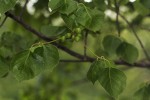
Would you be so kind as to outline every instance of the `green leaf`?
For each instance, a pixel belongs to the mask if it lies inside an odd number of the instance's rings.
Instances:
[[[98,61],[93,62],[87,74],[87,78],[91,81],[92,81],[93,84],[98,80],[102,86],[112,97],[117,98],[119,94],[121,94],[123,91],[126,85],[126,79],[127,79],[125,74],[121,71],[115,68],[115,65],[111,62],[104,58],[101,58],[97,60]]]
[[[92,17],[89,12],[89,9],[83,4],[79,4],[78,7],[77,11],[75,12],[76,20],[78,23],[84,26],[90,25],[91,21],[92,21]]]
[[[18,0],[0,0],[0,14],[3,14],[15,6],[15,5]]]
[[[73,0],[66,0],[63,6],[60,11],[63,15],[64,14],[68,15],[75,11],[77,8],[77,2]]]
[[[6,75],[9,71],[9,67],[6,63],[2,57],[0,57],[0,77],[2,77]]]
[[[44,45],[36,46],[29,49],[31,50],[26,50],[16,55],[12,61],[11,67],[12,69],[12,71],[17,80],[22,81],[22,80],[26,80],[30,79],[34,77],[43,71],[49,69],[47,70],[51,70],[58,64],[59,60],[59,54],[57,48],[55,46],[48,44],[50,45]]]
[[[150,14],[150,9],[146,8],[143,4],[138,1],[135,1],[133,5],[134,5],[134,7],[139,13],[140,14],[143,16],[145,16],[149,14]]]
[[[100,10],[93,9],[92,11],[91,9],[90,15],[91,13],[92,20],[88,27],[89,30],[96,32],[96,31],[100,31],[101,28],[104,22],[104,13],[99,11]]]
[[[90,67],[89,72],[88,70],[87,76],[88,80],[90,80],[94,85],[95,81],[99,80],[98,79],[100,70],[102,69],[100,68],[105,68],[106,67],[106,63],[108,63],[103,60],[98,61],[100,60],[93,62],[91,66]]]
[[[137,48],[130,44],[125,42],[124,42],[120,44],[116,51],[118,56],[119,57],[125,61],[132,64],[133,63],[137,60],[138,56],[138,52]]]
[[[76,19],[77,23],[81,24],[81,25],[90,30],[95,32],[100,30],[104,22],[104,13],[98,10],[94,9],[92,10],[87,7],[83,4],[79,4],[78,7],[77,11],[75,13],[76,17],[75,21]]]
[[[63,1],[65,0],[49,0],[49,4],[48,4],[50,9],[52,10],[52,11],[57,9],[63,6],[65,2]]]
[[[105,0],[93,0],[93,2],[96,7],[97,8],[102,11],[105,11],[107,7],[106,3],[105,5]]]
[[[34,66],[32,65],[31,64],[31,60],[29,59],[31,59],[30,55],[30,51],[29,50],[25,50],[27,51],[24,51],[16,55],[12,62],[11,67],[12,65],[11,69],[12,67],[12,72],[16,78],[16,79],[20,81],[30,79],[34,77],[34,73],[30,67],[30,66]]]
[[[41,32],[45,35],[49,37],[55,37],[65,32],[66,30],[66,28],[64,27],[58,26],[46,25],[41,27]]]
[[[38,54],[41,55],[44,59],[46,69],[47,68],[52,70],[59,62],[59,54],[58,50],[55,46],[48,44],[49,45],[44,45],[43,48],[43,54],[41,54],[42,52]]]
[[[99,79],[98,79],[103,88],[113,97],[115,98],[119,97],[117,96],[122,93],[126,86],[126,79],[127,79],[125,74],[121,71],[115,68],[114,68],[108,67],[110,68],[105,68],[99,72]]]
[[[11,50],[12,55],[14,51],[15,54],[16,52],[21,50],[25,48],[26,48],[27,44],[27,41],[23,41],[23,37],[22,37],[19,35],[15,33],[9,32],[5,32],[1,34],[0,39],[0,46],[2,46]]]
[[[72,30],[76,27],[76,24],[75,15],[71,15],[67,16],[68,15],[61,14],[61,16],[64,21],[69,29]]]
[[[150,92],[150,84],[148,83],[147,83],[143,84],[143,85],[140,89],[136,91],[135,95],[137,99],[135,100],[150,100],[150,94],[149,96]]]
[[[116,53],[116,50],[121,43],[122,42],[118,37],[111,35],[107,35],[109,36],[104,37],[102,44],[103,43],[104,50],[108,52],[109,54],[113,54]]]

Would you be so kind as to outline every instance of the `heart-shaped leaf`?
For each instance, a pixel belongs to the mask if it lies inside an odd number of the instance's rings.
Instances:
[[[114,67],[115,65],[109,61],[105,59],[101,58],[103,59],[96,60],[98,61],[93,62],[87,74],[87,78],[91,81],[92,81],[93,84],[98,80],[102,86],[112,97],[117,98],[119,94],[121,94],[123,91],[126,85],[126,79],[127,79],[125,74],[121,71],[117,69]]]
[[[99,72],[99,79],[98,79],[103,88],[109,93],[112,97],[117,98],[119,94],[121,94],[126,86],[126,79],[127,79],[125,74],[121,71],[115,68],[114,68],[108,67],[110,68],[105,68]]]
[[[133,63],[137,60],[138,56],[138,52],[137,48],[130,44],[125,42],[124,42],[122,43],[121,43],[117,49],[117,53],[118,57],[119,57],[125,61],[132,64]]]
[[[111,35],[109,35],[104,38],[102,44],[103,42],[103,46],[105,50],[106,51],[110,54],[112,54],[116,53],[116,50],[121,43],[122,42],[118,37]]]
[[[102,69],[100,68],[104,68],[108,65],[105,64],[108,63],[103,60],[98,60],[94,62],[93,62],[91,66],[90,67],[89,72],[88,70],[87,76],[88,80],[90,80],[94,85],[95,81],[99,80],[98,79],[100,70]]]
[[[90,22],[91,24],[92,18],[92,17],[89,12],[90,9],[88,8],[83,4],[79,4],[78,7],[77,11],[75,13],[76,17],[76,21],[80,24],[86,27],[89,26]]]
[[[30,79],[37,75],[43,71],[49,69],[47,70],[51,70],[58,64],[59,60],[59,54],[57,48],[55,46],[48,44],[49,45],[44,45],[36,46],[29,49],[31,50],[26,50],[16,55],[12,61],[11,67],[12,69],[12,71],[14,75],[19,81],[26,80]]]

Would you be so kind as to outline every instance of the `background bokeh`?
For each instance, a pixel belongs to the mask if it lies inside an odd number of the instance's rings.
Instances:
[[[87,80],[86,75],[91,63],[84,62],[72,63],[66,63],[60,62],[57,66],[52,72],[46,71],[42,73],[33,79],[21,82],[19,82],[13,77],[10,72],[6,77],[0,79],[0,100],[113,100],[100,85],[97,81],[94,86],[90,81]],[[4,35],[4,31],[6,36],[5,42],[1,43],[0,44],[6,44],[3,46],[1,46],[0,52],[2,56],[6,57],[10,57],[22,50],[29,48],[32,44],[37,42],[41,40],[12,20],[8,18],[5,24],[0,29],[0,36]],[[64,25],[63,21],[58,14],[54,14],[50,16],[50,14],[47,5],[49,0],[37,0],[39,1],[30,0],[30,1],[22,17],[29,25],[33,26],[36,30],[40,31],[40,28],[44,25],[52,24],[53,25]],[[141,83],[149,81],[150,70],[146,68],[137,67],[133,66],[122,66],[120,65],[116,67],[123,71],[124,71],[127,76],[127,86],[124,92],[119,96],[119,100],[138,100],[134,98],[134,94],[139,88]],[[150,25],[150,16],[141,16],[138,12],[133,9],[131,1],[125,6],[121,6],[120,8],[122,12],[133,25],[137,33],[149,54],[150,56],[150,29],[148,29]],[[111,34],[117,34],[115,23],[115,13],[105,8],[105,12],[107,21],[103,25],[101,32],[101,34],[89,34],[88,39],[88,47],[92,49],[98,56],[104,55],[112,60],[119,59],[112,55],[108,55],[103,49],[101,42],[106,35]],[[121,37],[126,41],[132,44],[138,48],[139,52],[139,56],[138,61],[142,61],[145,57],[139,44],[131,31],[124,21],[120,19],[121,29],[122,27],[121,33]],[[72,42],[66,41],[63,45],[67,46],[73,50],[83,54],[83,41],[77,42]],[[18,15],[25,1],[21,0],[15,7],[12,12]],[[66,53],[60,50],[60,59],[75,59]],[[88,6],[92,8],[93,7],[92,0],[89,4],[81,0],[80,1],[85,3]],[[89,56],[94,56],[88,51]],[[5,18],[3,16],[1,19]]]

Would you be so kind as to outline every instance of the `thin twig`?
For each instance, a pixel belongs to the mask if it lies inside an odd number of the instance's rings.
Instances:
[[[8,17],[6,15],[5,17],[1,24],[0,23],[0,27],[2,27],[6,21]]]
[[[134,28],[130,23],[123,15],[119,14],[122,19],[127,23],[129,27],[132,31],[134,35],[138,41],[144,53],[148,60],[150,60],[150,58],[142,42],[138,36]]]
[[[29,0],[26,0],[24,5],[22,9],[19,17],[20,17],[21,20],[23,14],[25,10]]]
[[[84,37],[84,56],[85,58],[83,59],[86,59],[87,53],[87,41],[88,35],[88,31],[86,30]]]
[[[126,62],[119,60],[121,61],[114,61],[116,65],[123,65],[131,67],[136,66],[134,67],[146,68],[150,68],[150,62],[149,61],[145,61],[137,62],[133,64],[130,64]],[[87,63],[87,62],[91,63],[97,59],[92,58],[94,59],[88,60],[72,60],[64,59],[60,60],[60,62],[64,62],[65,64],[65,62],[76,63]]]
[[[150,31],[150,28],[147,28],[143,26],[138,27],[141,28],[143,30]]]
[[[120,38],[120,31],[121,33],[120,29],[119,18],[119,5],[117,1],[115,0],[114,0],[115,4],[116,12],[116,27],[118,31],[118,35]]]
[[[71,60],[65,59],[67,60],[60,60],[60,62],[68,62],[77,63],[75,62],[82,63],[93,62],[94,60],[95,59],[91,60]]]
[[[108,7],[111,7],[111,0],[107,0],[108,3]]]

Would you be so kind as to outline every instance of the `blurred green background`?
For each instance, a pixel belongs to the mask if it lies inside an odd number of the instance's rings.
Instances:
[[[90,81],[87,80],[86,75],[91,63],[82,62],[74,63],[66,63],[60,62],[56,68],[52,72],[48,71],[43,72],[35,78],[27,81],[19,82],[13,77],[10,72],[5,78],[0,78],[0,100],[113,100],[105,91],[97,81],[94,86]],[[2,56],[9,58],[15,54],[20,51],[28,48],[34,43],[41,40],[35,36],[31,33],[27,31],[18,24],[11,19],[7,19],[6,23],[0,29],[0,36],[2,37],[3,33],[6,32],[10,36],[6,36],[6,41],[4,42],[5,46],[1,46],[0,52]],[[33,6],[32,10],[28,10],[32,5],[31,0],[27,10],[23,13],[23,18],[28,24],[32,26],[39,31],[42,26],[50,24],[55,25],[62,25],[64,23],[57,13],[50,16],[48,11],[47,4],[48,0],[38,0]],[[134,94],[139,88],[141,83],[149,81],[150,70],[146,68],[142,68],[125,66],[118,66],[116,67],[123,71],[124,71],[127,76],[127,86],[124,92],[119,96],[119,100],[138,100],[134,98]],[[150,25],[150,17],[142,16],[137,12],[132,9],[131,2],[128,5],[120,7],[123,13],[129,20],[133,24],[136,31],[141,40],[150,55],[150,41],[149,39],[150,35],[150,31],[148,29]],[[92,49],[95,53],[99,55],[99,56],[104,55],[112,60],[118,59],[112,55],[108,55],[103,49],[101,42],[106,35],[111,34],[117,34],[113,12],[106,10],[107,20],[104,24],[100,34],[90,34],[88,37],[88,47]],[[120,19],[121,26],[122,28],[121,33],[121,37],[126,41],[134,45],[138,48],[139,52],[139,56],[138,61],[140,61],[145,58],[145,57],[139,44],[133,34],[123,20]],[[63,45],[67,46],[73,50],[83,54],[83,41],[71,43],[67,41]],[[21,9],[20,9],[23,5],[25,1],[23,0],[16,5],[13,11],[18,16]],[[60,50],[60,59],[75,59],[64,52]],[[94,56],[88,51],[89,56]],[[85,4],[90,6],[93,4],[87,3]],[[146,30],[140,26],[148,28]],[[5,17],[3,15],[2,19]]]

